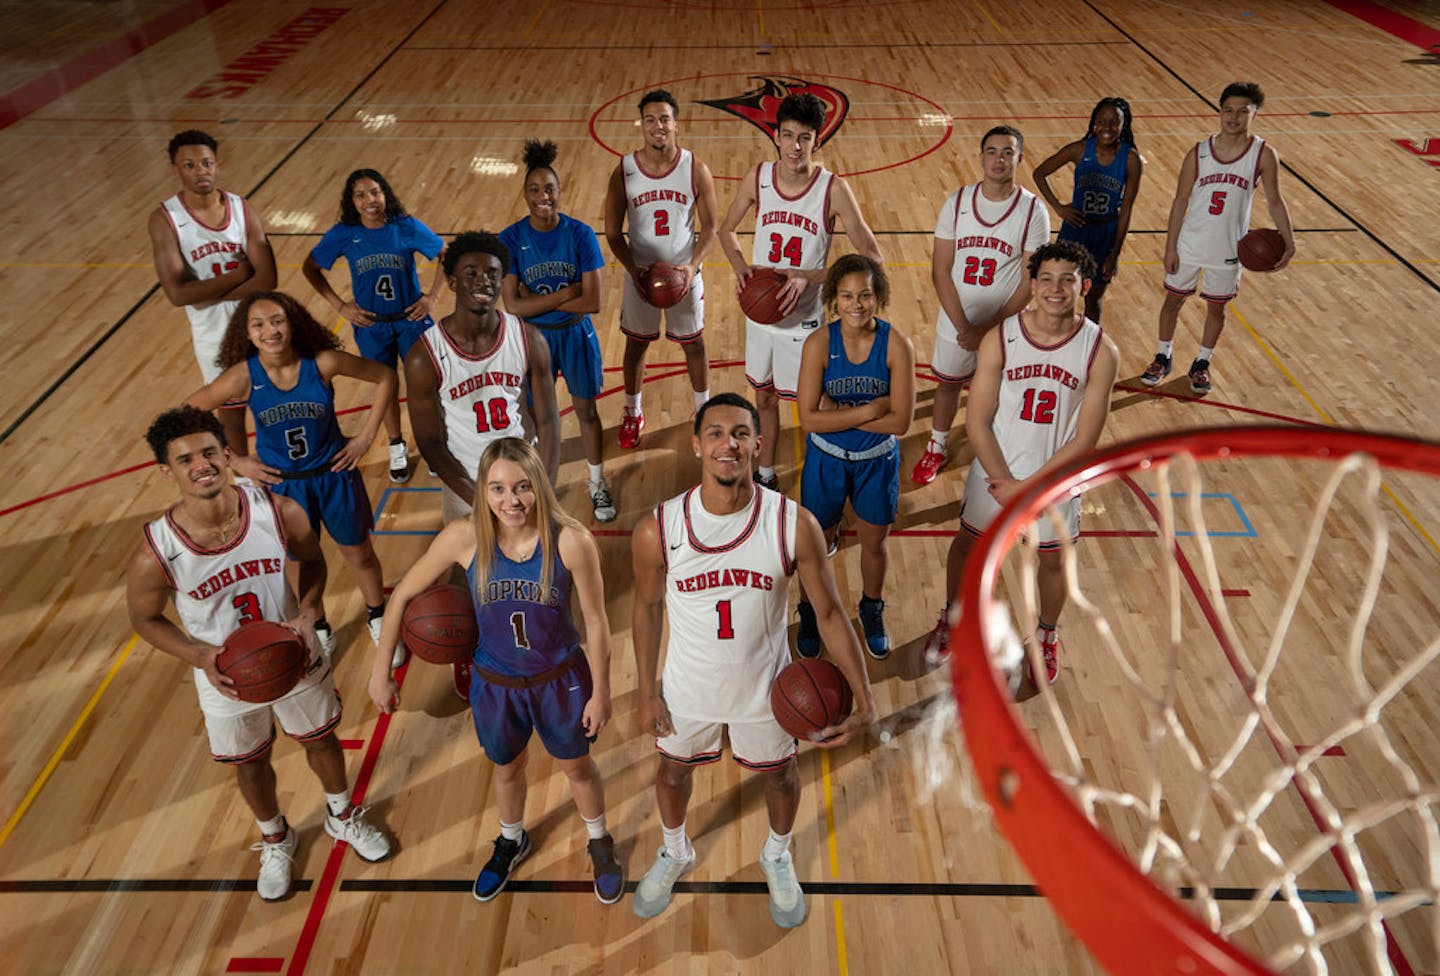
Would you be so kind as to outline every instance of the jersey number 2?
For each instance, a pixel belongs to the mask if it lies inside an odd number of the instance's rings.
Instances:
[[[669,216],[669,212],[665,210],[659,210],[654,213],[653,237],[662,237],[670,235],[670,229],[668,224]]]
[[[508,403],[502,398],[494,398],[488,401],[478,401],[473,404],[476,416],[477,432],[484,433],[494,430],[502,430],[508,427],[510,423],[508,415]]]

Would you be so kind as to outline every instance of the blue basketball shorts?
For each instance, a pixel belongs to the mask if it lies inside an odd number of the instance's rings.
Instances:
[[[570,669],[558,677],[530,688],[511,688],[492,683],[475,674],[471,683],[470,704],[477,737],[488,758],[499,765],[508,765],[524,751],[533,733],[537,733],[547,752],[556,759],[575,759],[589,754],[590,745],[582,724],[583,710],[594,689],[587,660],[581,654]]]
[[[1093,224],[1080,228],[1076,228],[1067,223],[1062,224],[1057,236],[1057,240],[1069,240],[1080,244],[1088,250],[1096,262],[1096,276],[1114,247],[1117,235],[1118,221],[1112,220],[1104,223]]]
[[[847,497],[857,517],[871,525],[890,525],[896,521],[899,495],[900,452],[897,444],[887,455],[860,461],[848,461],[825,453],[807,439],[805,460],[801,482],[801,504],[814,515],[822,528],[827,530],[840,522]]]
[[[550,349],[552,376],[564,377],[571,399],[592,400],[598,398],[603,386],[603,366],[598,338],[588,314],[581,321],[566,327],[557,329],[546,328],[541,331]]]
[[[405,319],[394,321],[377,321],[368,327],[352,326],[357,348],[362,356],[394,369],[421,334],[433,324],[433,320],[428,317],[417,321]]]
[[[273,493],[291,498],[304,508],[313,530],[318,534],[323,526],[337,544],[348,546],[359,545],[367,540],[373,525],[372,509],[359,469],[338,472],[325,472],[312,477],[287,480],[270,487]]]

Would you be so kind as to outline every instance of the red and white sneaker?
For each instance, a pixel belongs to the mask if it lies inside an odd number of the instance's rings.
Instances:
[[[936,450],[937,446],[933,441],[929,441],[921,458],[917,463],[912,472],[911,477],[912,482],[918,485],[926,485],[934,481],[946,460],[946,455],[943,449]]]
[[[454,691],[461,700],[468,703],[472,678],[472,671],[469,662],[452,663]]]
[[[1047,683],[1052,685],[1057,680],[1059,672],[1058,657],[1058,635],[1055,629],[1049,629],[1037,628],[1036,637],[1045,667]],[[1038,688],[1039,682],[1035,681],[1030,657],[1027,655],[1025,659],[1025,671],[1027,679]]]
[[[627,407],[623,413],[618,435],[618,444],[623,449],[633,449],[638,446],[641,434],[645,427],[645,419],[642,411],[632,411]]]
[[[927,639],[924,648],[924,653],[926,661],[935,662],[941,660],[949,655],[949,642],[952,623],[950,617],[950,609],[948,605],[940,613],[937,623]]]

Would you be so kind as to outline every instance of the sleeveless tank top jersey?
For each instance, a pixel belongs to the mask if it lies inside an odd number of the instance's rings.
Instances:
[[[198,280],[209,280],[233,269],[238,256],[246,252],[246,204],[242,197],[236,194],[222,191],[226,206],[226,222],[217,228],[206,225],[187,208],[179,194],[166,199],[162,205],[177,239],[178,247],[186,264]],[[196,309],[202,310],[214,302]]]
[[[1214,151],[1213,138],[1197,144],[1197,171],[1187,210],[1177,242],[1177,248],[1182,265],[1218,268],[1236,265],[1238,241],[1248,230],[1254,191],[1260,175],[1260,161],[1265,141],[1252,136],[1249,145],[1236,157],[1228,161],[1220,159]]]
[[[633,152],[622,158],[622,172],[628,213],[629,243],[636,262],[642,266],[661,261],[682,264],[690,261],[696,234],[694,228],[695,192],[693,158],[689,150],[681,149],[673,166],[665,173],[650,177],[642,170]]]
[[[751,264],[764,267],[811,270],[825,267],[831,240],[831,230],[827,216],[834,175],[818,165],[810,183],[797,197],[787,197],[778,188],[774,161],[760,164],[757,172],[755,233]],[[818,321],[824,316],[820,285],[810,285],[802,292],[794,312],[773,326],[777,328],[795,327],[806,321]]]
[[[247,361],[251,384],[249,404],[256,425],[255,452],[264,463],[286,473],[296,473],[327,469],[334,456],[345,447],[345,439],[335,415],[333,391],[323,379],[313,358],[301,357],[298,382],[289,390],[279,390],[262,366],[257,355],[252,354]]]
[[[973,323],[987,323],[997,314],[1019,285],[1024,274],[1023,259],[1038,198],[1028,190],[1018,186],[1008,202],[993,202],[983,198],[980,183],[960,188],[943,206],[936,230],[936,237],[954,240],[955,255],[951,272],[965,315]],[[942,307],[938,316],[943,327],[954,329]]]
[[[438,378],[438,394],[445,426],[447,446],[454,457],[473,478],[476,472],[481,453],[492,440],[508,436],[523,437],[521,405],[523,386],[529,367],[523,324],[513,315],[500,311],[501,320],[495,342],[489,351],[478,357],[472,357],[457,347],[438,322],[421,335]]]
[[[542,592],[540,582],[543,565],[542,547],[538,541],[532,554],[524,561],[511,560],[497,544],[484,595],[476,600],[476,617],[480,640],[473,660],[477,666],[497,674],[520,677],[539,674],[558,666],[581,644],[571,613],[572,576],[556,553],[552,584]],[[471,592],[475,594],[476,566],[474,559],[466,570]]]
[[[847,407],[860,405],[890,394],[890,373],[887,363],[890,323],[876,318],[876,330],[869,354],[863,363],[852,363],[846,354],[841,323],[837,320],[829,324],[828,357],[823,380],[823,388],[826,395],[839,406]],[[850,452],[866,451],[897,440],[894,435],[852,429],[822,434],[825,441]]]

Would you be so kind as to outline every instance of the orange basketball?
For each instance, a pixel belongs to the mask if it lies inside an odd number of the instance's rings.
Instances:
[[[252,703],[269,703],[282,697],[294,688],[304,674],[308,655],[303,641],[287,626],[273,621],[255,621],[243,625],[226,638],[216,661],[217,669],[234,682],[233,689],[241,700]]]
[[[1274,269],[1284,255],[1286,245],[1283,236],[1276,230],[1269,228],[1253,229],[1242,237],[1238,244],[1238,258],[1243,267],[1250,271],[1265,272]]]
[[[650,266],[641,274],[639,282],[641,295],[648,304],[663,309],[673,307],[683,299],[689,290],[689,280],[686,274],[671,263],[660,261]]]
[[[402,620],[402,639],[406,647],[419,658],[433,664],[448,664],[468,662],[472,659],[478,645],[478,630],[473,602],[467,589],[456,585],[440,583],[430,587],[411,599],[405,608]]]
[[[775,324],[784,317],[780,310],[779,293],[786,283],[786,279],[783,275],[771,268],[758,268],[753,271],[739,294],[739,304],[748,318],[755,322],[763,324]]]
[[[841,671],[829,661],[817,658],[797,660],[786,666],[775,679],[771,691],[771,705],[774,716],[784,730],[799,739],[809,739],[820,730],[839,723],[850,715],[853,703],[851,688]]]

